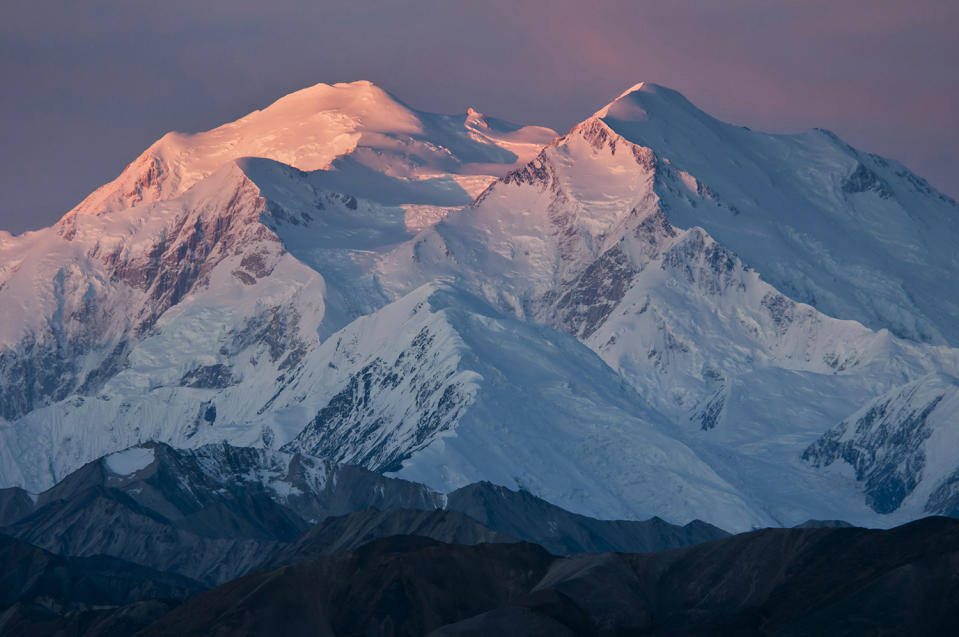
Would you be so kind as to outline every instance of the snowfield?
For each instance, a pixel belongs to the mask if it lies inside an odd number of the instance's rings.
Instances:
[[[132,447],[131,448],[111,454],[105,457],[105,463],[108,469],[115,474],[122,476],[127,476],[135,473],[149,466],[154,460],[154,452],[152,448]]]

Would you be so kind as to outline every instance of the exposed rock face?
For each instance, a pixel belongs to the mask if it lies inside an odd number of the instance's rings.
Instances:
[[[194,388],[217,389],[222,389],[230,386],[236,384],[236,380],[233,376],[230,367],[221,363],[212,365],[202,366],[191,370],[184,375],[180,382],[181,386]]]
[[[446,353],[435,346],[436,337],[428,327],[423,327],[391,363],[377,357],[349,376],[345,385],[285,449],[328,458],[335,461],[362,465],[376,471],[399,471],[405,459],[454,426],[465,408],[470,404],[472,396],[457,378],[457,369],[441,358]],[[402,404],[411,396],[414,403],[394,421],[386,420],[390,405]]]
[[[0,416],[9,420],[14,420],[40,406],[62,400],[71,394],[85,380],[78,377],[78,366],[83,358],[90,353],[91,342],[96,340],[100,329],[88,329],[90,322],[102,325],[106,318],[102,316],[90,316],[98,313],[94,310],[74,316],[83,317],[78,321],[85,333],[75,338],[68,337],[56,324],[45,328],[37,335],[26,336],[15,348],[4,348],[0,353],[0,374],[4,380],[0,388]],[[106,366],[110,368],[111,352],[96,352],[107,362]]]
[[[318,410],[312,421],[284,450],[332,456],[339,461],[354,462],[447,492],[481,479],[526,490],[581,514],[622,519],[647,519],[658,509],[666,519],[685,523],[695,519],[702,507],[735,495],[686,447],[667,437],[662,419],[633,395],[600,359],[569,335],[515,319],[455,286],[431,283],[351,325],[323,344],[319,352],[330,364],[315,373],[332,398]],[[663,490],[631,488],[637,482],[687,481],[694,474],[703,485],[679,498],[668,498]],[[543,441],[577,451],[550,462],[540,451]],[[609,457],[631,458],[622,471],[609,470]],[[562,469],[568,461],[590,465],[590,471]],[[595,499],[582,496],[603,484]],[[290,393],[304,392],[303,385],[292,385]],[[605,477],[597,483],[593,471]]]
[[[95,235],[104,222],[82,222],[81,236],[74,236],[73,251],[82,251],[74,263],[59,269],[51,282],[49,291],[57,308],[41,326],[24,325],[29,334],[15,345],[0,346],[0,378],[6,379],[0,390],[0,416],[12,421],[37,408],[59,401],[74,393],[94,396],[107,382],[126,367],[133,344],[154,329],[158,318],[199,286],[207,285],[212,271],[227,257],[249,251],[283,252],[275,235],[258,221],[264,203],[256,186],[233,170],[225,170],[216,180],[216,187],[191,197],[187,208],[152,212],[165,223],[150,223],[124,231],[126,241]]]
[[[588,267],[558,300],[555,305],[563,328],[580,338],[589,338],[608,317],[624,296],[635,274],[634,268],[619,246],[614,246]]]
[[[944,479],[928,498],[925,509],[931,513],[944,515],[955,518],[959,518],[959,469]]]
[[[937,461],[929,467],[929,455],[941,458],[943,454],[935,447],[942,444],[943,436],[950,441],[955,437],[955,413],[952,408],[959,385],[950,377],[931,376],[904,386],[885,395],[839,424],[810,446],[803,454],[803,459],[817,467],[828,466],[840,460],[854,468],[856,480],[861,481],[867,504],[879,513],[890,513],[898,509],[905,499],[913,494],[925,477],[927,486],[920,495],[926,494],[925,510],[931,513],[953,514],[955,510],[955,488],[956,478],[950,462],[944,466]],[[934,492],[928,493],[937,484]]]
[[[842,190],[847,193],[855,194],[870,191],[875,191],[881,198],[886,199],[894,196],[888,185],[871,170],[862,163],[857,163],[855,170],[842,182]]]
[[[248,242],[277,241],[273,234],[257,221],[265,203],[255,185],[245,179],[239,178],[231,194],[218,193],[213,201],[200,203],[198,208],[177,216],[146,250],[134,251],[122,246],[108,253],[99,255],[113,279],[145,292],[155,303],[148,309],[154,316],[158,316],[177,303],[202,279],[233,251],[249,249]]]

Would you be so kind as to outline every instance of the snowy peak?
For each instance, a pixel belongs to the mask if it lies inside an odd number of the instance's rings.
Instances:
[[[470,107],[467,109],[466,120],[466,125],[471,128],[477,129],[485,129],[489,128],[489,125],[484,114]]]
[[[90,195],[68,214],[101,214],[178,196],[226,163],[247,156],[271,159],[305,171],[327,170],[337,158],[349,155],[372,169],[394,176],[413,178],[447,173],[462,174],[467,188],[477,190],[518,163],[525,162],[556,135],[554,131],[539,127],[524,127],[485,118],[475,111],[466,116],[440,115],[415,111],[368,81],[345,84],[320,84],[289,94],[265,108],[217,128],[197,134],[168,133],[149,148],[115,179]]]
[[[629,143],[599,119],[585,122],[546,147],[529,163],[492,184],[470,207],[438,224],[429,234],[413,240],[411,255],[398,257],[410,260],[425,278],[437,270],[453,268],[469,279],[477,276],[502,278],[495,287],[502,298],[494,302],[517,308],[519,314],[529,313],[529,302],[553,289],[557,283],[574,280],[597,258],[638,227],[650,215],[658,212],[658,198],[653,187],[662,168],[651,150]],[[391,259],[389,269],[406,269],[410,266]],[[390,272],[384,272],[383,279],[395,278]]]
[[[594,118],[606,119],[612,122],[646,121],[650,119],[664,118],[674,114],[678,111],[693,112],[706,116],[689,102],[682,94],[669,88],[648,82],[639,82],[622,93],[614,100],[595,113]]]
[[[357,81],[350,83],[339,83],[332,85],[321,83],[292,93],[283,97],[264,109],[256,111],[233,123],[225,125],[239,127],[254,122],[258,125],[272,127],[293,122],[309,122],[321,125],[334,113],[349,119],[363,130],[398,133],[415,134],[423,132],[422,124],[414,111],[384,90],[368,81]],[[305,170],[312,168],[297,166]]]
[[[422,133],[422,127],[413,112],[367,81],[352,84],[318,85],[293,93],[236,121],[205,132],[192,135],[169,133],[153,144],[115,180],[97,190],[74,209],[70,214],[101,214],[143,203],[168,199],[178,195],[231,160],[245,156],[267,157],[306,171],[327,168],[334,158],[354,150],[364,132],[412,134]]]
[[[959,206],[898,163],[854,149],[830,133],[819,129],[796,135],[774,135],[724,123],[704,113],[676,91],[641,82],[573,129],[567,140],[583,134],[597,145],[629,142],[652,153],[658,173],[653,189],[674,225],[680,228],[699,226],[740,257],[779,290],[832,316],[856,320],[874,329],[886,327],[897,335],[918,341],[956,344],[959,337],[953,318],[959,310],[956,300],[933,291],[941,281],[957,278],[959,262],[952,247],[959,242]],[[612,171],[605,179],[616,179]]]
[[[631,87],[627,89],[620,94],[617,99],[624,97],[632,93],[643,90],[646,86],[647,82],[638,82]]]

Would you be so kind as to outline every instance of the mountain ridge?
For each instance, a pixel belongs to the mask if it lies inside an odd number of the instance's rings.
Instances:
[[[190,599],[144,631],[146,635],[168,634],[200,635],[226,623],[235,634],[258,634],[281,619],[314,634],[335,634],[349,629],[388,634],[474,635],[516,632],[550,635],[587,635],[660,633],[697,635],[734,634],[798,635],[834,631],[851,634],[883,630],[897,634],[939,634],[955,623],[956,582],[950,575],[956,563],[956,520],[929,518],[887,531],[842,528],[766,529],[677,550],[647,554],[612,553],[556,559],[534,544],[447,545],[429,539],[398,536],[376,540],[356,550],[249,576]]]
[[[188,450],[150,442],[107,455],[78,469],[45,492],[31,496],[17,489],[0,490],[0,528],[20,540],[64,556],[87,557],[105,555],[144,567],[177,574],[213,586],[297,555],[323,555],[362,544],[374,538],[401,533],[460,543],[535,541],[557,554],[621,550],[632,552],[673,548],[727,536],[727,532],[699,521],[681,528],[656,519],[646,521],[600,520],[575,514],[527,493],[519,493],[485,483],[468,486],[446,495],[417,483],[387,477],[354,465],[337,464],[311,456],[220,444]]]
[[[424,172],[416,163],[425,163],[426,172],[460,172],[455,168],[474,163],[477,170],[495,164],[522,161],[513,151],[548,142],[556,132],[542,127],[499,126],[492,130],[488,121],[474,113],[444,116],[415,111],[369,81],[329,85],[320,83],[290,94],[239,119],[206,132],[190,135],[168,132],[136,159],[118,178],[97,190],[67,214],[67,218],[80,214],[102,214],[140,204],[169,199],[182,193],[229,160],[250,155],[275,160],[304,171],[328,169],[337,158],[352,155],[373,166],[385,160],[386,172],[408,177]],[[430,137],[443,139],[451,148],[422,142]],[[391,145],[401,148],[390,160]],[[455,130],[460,118],[463,131]]]

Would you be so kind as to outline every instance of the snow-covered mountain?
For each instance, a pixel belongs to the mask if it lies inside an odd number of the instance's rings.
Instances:
[[[657,515],[684,523],[706,516],[718,524],[767,524],[772,521],[750,509],[742,496],[683,444],[671,436],[667,420],[647,407],[598,356],[567,334],[499,314],[489,306],[444,284],[428,284],[368,317],[359,319],[327,341],[316,354],[328,364],[320,370],[330,380],[320,381],[311,370],[290,388],[294,395],[304,387],[333,387],[320,394],[332,397],[285,449],[356,463],[447,491],[481,480],[524,488],[562,507],[596,517],[642,519]]]
[[[593,116],[613,133],[650,150],[672,170],[664,171],[657,190],[673,223],[682,227],[699,226],[761,273],[765,280],[795,301],[808,303],[830,316],[856,320],[873,329],[886,328],[898,335],[925,342],[959,345],[959,299],[943,285],[956,277],[959,261],[954,247],[959,240],[958,205],[897,162],[853,149],[828,131],[818,129],[799,135],[770,135],[722,123],[701,112],[675,91],[649,84],[639,84]]]
[[[0,239],[0,483],[41,490],[92,458],[153,438],[188,448],[216,441],[301,451],[423,482],[444,492],[481,479],[529,490],[567,508],[599,517],[704,519],[731,530],[817,518],[886,526],[929,512],[949,512],[959,452],[937,447],[935,462],[917,463],[911,436],[882,433],[914,429],[911,383],[959,377],[959,303],[950,282],[959,278],[959,206],[896,163],[854,150],[823,130],[792,136],[763,134],[715,121],[672,90],[639,84],[558,139],[547,129],[512,125],[477,114],[444,116],[415,112],[369,83],[312,87],[206,134],[164,136],[112,182],[95,192],[51,229]],[[871,471],[847,428],[878,402],[887,401],[880,434],[856,433],[888,458],[909,457],[913,497],[878,507]],[[955,410],[939,409],[922,426],[945,440],[958,425]],[[837,471],[836,459],[856,466],[856,472]]]
[[[832,317],[856,320],[873,329],[885,328],[911,340],[957,345],[959,338],[954,318],[959,310],[955,294],[946,294],[942,283],[956,276],[959,260],[952,248],[959,239],[956,222],[959,206],[895,162],[858,152],[823,130],[797,135],[771,135],[725,124],[709,117],[672,90],[649,84],[638,84],[549,146],[531,164],[488,188],[468,215],[460,215],[435,231],[446,239],[459,227],[464,249],[472,238],[489,244],[494,254],[509,263],[510,289],[502,294],[543,294],[556,282],[566,281],[620,239],[631,216],[660,209],[677,228],[699,227],[757,271],[767,282],[795,301],[808,303]]]

